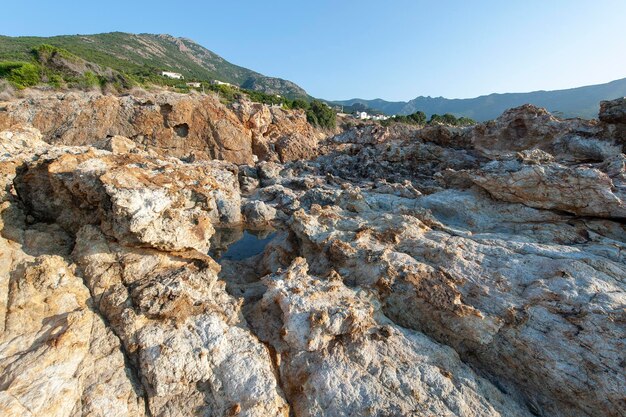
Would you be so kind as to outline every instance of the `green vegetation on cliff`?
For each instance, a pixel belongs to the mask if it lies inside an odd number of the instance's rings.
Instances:
[[[306,109],[307,121],[314,126],[329,129],[336,127],[336,112],[325,103],[319,100],[314,100],[310,103],[303,101],[297,101],[297,100],[292,103],[292,107]]]
[[[224,103],[231,103],[245,97],[254,102],[306,110],[308,119],[312,124],[322,127],[334,127],[334,113],[329,115],[327,106],[320,107],[320,103],[309,104],[307,95],[292,97],[250,89],[240,88],[232,84],[217,84],[207,80],[195,78],[181,79],[168,78],[161,75],[161,69],[150,66],[149,61],[143,61],[142,66],[127,62],[103,59],[96,50],[86,49],[76,49],[81,53],[82,57],[60,47],[48,44],[39,44],[24,52],[15,52],[19,49],[14,45],[10,48],[2,42],[7,37],[0,37],[0,79],[4,79],[18,89],[44,84],[57,88],[69,88],[90,89],[94,88],[109,89],[120,92],[135,86],[143,86],[156,85],[172,87],[181,92],[188,92],[193,89],[216,92]],[[17,44],[24,48],[30,45],[30,40],[40,38],[7,38],[12,40],[17,39]],[[189,86],[188,81],[194,81],[194,87]],[[98,65],[84,57],[100,62]]]
[[[309,110],[307,110],[307,119],[312,125],[324,128],[331,129],[335,127],[336,123],[336,114],[334,110],[333,110],[324,103],[318,100],[313,100]]]
[[[40,75],[40,68],[36,65],[30,62],[12,61],[6,61],[4,62],[0,62],[0,78],[6,79],[18,88],[23,88],[36,85],[41,82]]]
[[[15,87],[20,89],[41,84],[47,84],[53,87],[63,87],[87,89],[108,86],[117,90],[129,88],[140,83],[136,79],[108,68],[104,68],[83,59],[61,48],[46,44],[41,44],[31,49],[27,55],[15,57],[20,61],[0,61],[0,78],[6,79]]]
[[[170,80],[160,75],[161,71],[179,72],[188,80],[206,81],[217,80],[230,83],[247,90],[282,96],[292,99],[299,98],[309,98],[304,90],[292,82],[277,78],[268,77],[245,68],[232,64],[216,54],[188,39],[176,38],[169,35],[133,34],[115,32],[95,35],[76,35],[47,37],[14,37],[0,36],[0,62],[44,63],[44,69],[49,69],[48,58],[56,53],[56,61],[78,59],[82,62],[93,67],[87,70],[99,77],[112,78],[122,85],[145,84],[152,84],[176,86],[183,83],[179,80]],[[42,45],[46,46],[41,51],[41,56],[33,51],[41,49]]]

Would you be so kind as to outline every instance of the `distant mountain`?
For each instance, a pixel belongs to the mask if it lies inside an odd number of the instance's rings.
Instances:
[[[16,37],[0,36],[0,61],[15,60],[28,60],[32,58],[31,50],[42,44],[47,44],[64,49],[88,62],[126,74],[141,74],[151,70],[173,71],[183,74],[186,78],[207,81],[215,79],[237,85],[243,88],[260,91],[271,94],[278,94],[291,98],[308,98],[307,92],[294,83],[283,79],[270,77],[233,64],[216,54],[191,40],[168,35],[136,34],[114,32],[94,35],[74,35],[47,37]]]
[[[378,110],[389,115],[395,114],[406,115],[422,110],[426,115],[451,113],[458,117],[463,116],[482,121],[494,119],[507,109],[529,103],[545,108],[564,117],[580,117],[589,119],[597,117],[600,101],[618,98],[626,96],[626,78],[603,84],[562,90],[521,93],[492,94],[470,99],[448,99],[441,97],[432,98],[420,96],[408,102],[391,102],[380,99],[369,100],[357,99],[332,102],[339,105],[351,106],[358,102],[370,108]]]

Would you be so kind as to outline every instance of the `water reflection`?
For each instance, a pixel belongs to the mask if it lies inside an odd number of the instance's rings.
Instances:
[[[264,229],[260,230],[256,229],[232,228],[216,228],[216,232],[211,239],[211,248],[208,254],[218,262],[225,259],[230,260],[242,260],[262,253],[266,245],[276,236],[276,229]]]

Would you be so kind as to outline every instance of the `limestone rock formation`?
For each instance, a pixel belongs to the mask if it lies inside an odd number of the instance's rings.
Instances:
[[[30,153],[27,148],[4,198],[4,255],[9,262],[2,272],[4,329],[2,343],[2,405],[6,415],[58,415],[142,415],[146,409],[151,416],[208,415],[287,416],[289,408],[275,378],[269,350],[249,331],[240,311],[240,303],[225,292],[223,283],[217,281],[218,266],[206,253],[214,226],[235,223],[241,218],[236,167],[215,161],[202,164],[160,160],[146,154],[116,155],[91,148],[65,148],[65,152],[48,146]],[[30,253],[32,234],[42,230],[62,237],[38,236],[35,250],[57,255]],[[57,247],[46,241],[66,241],[66,248]],[[2,139],[9,141],[21,136],[4,133]],[[37,136],[17,143],[26,146],[35,141]],[[44,221],[58,228],[45,227]]]
[[[524,204],[535,208],[554,209],[581,215],[615,218],[626,218],[626,173],[625,169],[626,157],[622,154],[599,164],[592,165],[564,166],[556,163],[530,164],[516,160],[502,161],[495,161],[486,165],[472,176],[472,180],[478,185],[486,189],[495,199]]]
[[[3,332],[0,342],[2,376],[0,380],[0,413],[5,416],[68,416],[72,415],[99,416],[144,416],[144,407],[141,388],[126,367],[118,339],[89,305],[89,292],[75,274],[74,269],[58,256],[45,255],[33,258],[23,253],[24,259],[15,262],[12,281],[9,285]]]
[[[0,414],[10,416],[380,416],[459,416],[626,417],[624,357],[626,336],[626,160],[622,130],[623,100],[604,104],[599,121],[561,120],[531,105],[511,110],[495,121],[466,128],[362,125],[319,142],[300,114],[245,102],[229,108],[206,96],[149,95],[143,98],[72,94],[31,97],[7,104],[0,118],[0,148]],[[248,229],[270,228],[262,240],[266,246],[244,258],[217,258]]]
[[[216,96],[195,94],[189,95],[165,92],[159,93],[145,93],[137,96],[127,95],[119,97],[94,93],[71,93],[32,94],[26,98],[8,103],[0,108],[0,129],[7,129],[18,123],[30,124],[41,131],[46,142],[59,145],[95,145],[110,138],[114,143],[116,135],[129,138],[141,149],[154,151],[161,155],[200,159],[221,159],[236,163],[252,163],[255,156],[260,159],[284,162],[313,155],[320,135],[307,123],[305,113],[297,110],[291,111],[248,102],[235,103],[235,107],[223,105]]]
[[[251,319],[261,337],[266,336],[281,356],[280,373],[296,415],[305,416],[398,415],[527,416],[531,414],[465,365],[452,349],[438,344],[422,334],[399,327],[383,315],[377,297],[368,292],[349,289],[342,281],[342,277],[335,273],[326,278],[315,277],[308,274],[306,261],[298,257],[283,273],[263,278],[268,288]]]

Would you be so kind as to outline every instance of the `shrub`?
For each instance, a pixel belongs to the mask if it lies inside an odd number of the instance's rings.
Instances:
[[[464,126],[468,126],[476,124],[476,121],[470,118],[464,117],[459,118],[449,113],[443,115],[433,114],[428,122],[425,112],[418,111],[407,116],[401,115],[395,116],[381,123],[382,125],[387,126],[391,124],[391,122],[396,122],[423,126],[427,124],[432,125],[440,124],[438,125]]]
[[[308,110],[310,107],[310,103],[303,99],[294,99],[291,103],[290,107],[293,109],[301,109]]]
[[[0,62],[0,77],[7,78],[11,73],[14,69],[18,69],[19,68],[24,64],[26,63],[22,62],[19,62],[8,61],[4,62]]]
[[[39,84],[41,80],[40,75],[40,69],[36,64],[25,62],[0,62],[0,77],[5,78],[9,81],[16,87],[21,89],[22,88],[33,86]]]
[[[83,78],[82,82],[84,83],[84,86],[89,88],[97,86],[101,83],[100,82],[97,76],[93,73],[89,71],[88,71],[83,74]]]
[[[334,111],[328,106],[320,100],[313,100],[310,105],[309,109],[306,113],[308,122],[315,126],[330,129],[334,128],[336,125],[336,115]]]
[[[427,122],[427,117],[425,113],[421,111],[418,111],[408,116],[409,119],[419,125],[423,125]]]
[[[230,104],[232,103],[241,97],[241,93],[237,89],[230,87],[226,85],[213,85],[211,84],[207,86],[209,91],[213,91],[217,93],[223,103]]]
[[[81,59],[68,51],[64,49],[60,48],[47,44],[43,44],[31,49],[33,54],[38,61],[43,63],[47,61],[56,56],[72,61],[78,61]]]
[[[282,104],[286,101],[282,98],[272,94],[268,94],[260,91],[252,90],[242,90],[242,92],[248,96],[250,100],[255,102],[273,105],[278,104]]]
[[[55,88],[59,88],[63,86],[65,82],[62,76],[58,74],[51,74],[48,78],[48,84]]]
[[[457,120],[457,124],[460,126],[468,126],[475,125],[477,122],[474,120],[470,118],[466,117],[462,117]]]

